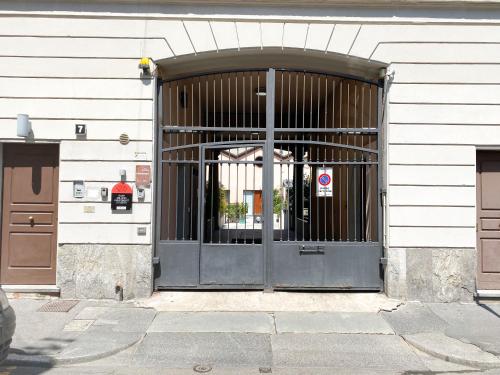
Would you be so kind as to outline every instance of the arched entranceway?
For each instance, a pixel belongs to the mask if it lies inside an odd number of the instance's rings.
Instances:
[[[160,82],[160,97],[163,104],[159,134],[157,235],[156,254],[159,261],[155,281],[156,288],[181,288],[260,289],[267,288],[381,290],[380,260],[382,256],[380,198],[380,139],[379,102],[381,89],[378,81],[296,68],[260,68],[228,70],[172,78]]]

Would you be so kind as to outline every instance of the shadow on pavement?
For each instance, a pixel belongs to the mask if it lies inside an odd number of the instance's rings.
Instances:
[[[499,314],[495,311],[489,306],[485,304],[477,302],[477,305],[482,308],[484,309],[498,318],[500,318],[500,314]]]

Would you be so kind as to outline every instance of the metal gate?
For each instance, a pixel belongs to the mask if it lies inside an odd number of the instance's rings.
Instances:
[[[159,86],[159,100],[162,104],[159,112],[157,189],[156,256],[155,287],[160,288],[294,288],[379,290],[381,286],[381,224],[379,164],[380,156],[379,83],[336,75],[312,72],[269,69],[206,74],[162,82]]]

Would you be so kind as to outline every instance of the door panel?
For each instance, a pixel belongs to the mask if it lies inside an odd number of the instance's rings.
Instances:
[[[482,268],[482,272],[487,273],[500,273],[500,239],[483,239],[481,242],[482,254],[482,258],[481,262]]]
[[[377,243],[365,246],[358,246],[354,244],[342,245],[327,243],[312,245],[304,245],[296,243],[288,243],[283,242],[273,244],[273,285],[278,288],[328,288],[349,289],[353,288],[374,290],[380,288],[380,276],[378,267],[374,267],[380,260]]]
[[[254,194],[253,207],[253,211],[255,215],[262,215],[263,211],[262,206],[262,191],[255,191]]]
[[[205,148],[204,155],[202,204],[205,220],[202,226],[204,234],[200,252],[200,285],[264,285],[264,247],[262,243],[263,236],[262,232],[263,226],[258,211],[262,212],[262,190],[263,169],[262,160],[258,158],[263,152],[263,144],[255,144],[238,147],[212,148]],[[247,208],[249,201],[247,197],[250,190],[254,192],[252,209]]]
[[[477,285],[478,289],[500,289],[500,152],[483,151],[477,153],[477,243],[478,251],[477,274]]]
[[[202,247],[200,257],[200,283],[207,285],[260,285],[264,284],[263,264],[264,264],[263,245],[207,245]]]
[[[4,147],[4,163],[2,233],[1,264],[1,272],[0,279],[2,284],[55,284],[56,270],[56,257],[58,182],[58,169],[59,149],[58,145],[41,145],[7,144]]]

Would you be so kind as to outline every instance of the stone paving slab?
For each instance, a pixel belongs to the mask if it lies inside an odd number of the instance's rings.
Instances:
[[[356,369],[360,368],[393,371],[399,370],[414,371],[426,371],[427,369],[424,365],[400,337],[393,335],[328,334],[296,334],[289,333],[271,336],[273,350],[274,366],[279,367],[332,367],[348,369]]]
[[[266,313],[246,312],[199,312],[195,313],[189,312],[159,312],[147,332],[212,332],[269,333],[274,333],[274,324],[272,315]]]
[[[110,309],[105,313],[100,315],[98,319],[94,322],[93,326],[112,326],[114,332],[136,332],[145,333],[156,315],[156,310],[151,309],[128,307],[118,307],[116,308]]]
[[[321,312],[311,313],[289,312],[281,312],[275,313],[276,331],[279,333],[350,333],[383,334],[390,335],[395,333],[388,323],[383,319],[381,315],[373,313],[360,313],[356,312],[350,313],[329,313]]]
[[[419,333],[421,334],[405,335],[404,338],[408,343],[420,350],[435,357],[458,364],[480,368],[495,368],[500,367],[500,359],[494,355],[483,351],[477,347],[449,337],[444,334],[438,333]]]
[[[144,335],[143,333],[129,332],[109,332],[108,330],[97,327],[93,327],[69,345],[60,353],[54,359],[54,363],[61,364],[70,364],[93,361],[116,354],[132,346],[140,341]]]
[[[98,319],[101,315],[109,311],[111,307],[92,306],[90,306],[83,309],[76,315],[74,319],[89,320],[94,320]]]
[[[243,333],[148,333],[139,346],[133,357],[132,365],[147,365],[153,363],[159,366],[184,368],[199,365],[207,365],[223,367],[270,367],[272,363],[270,336],[265,334]]]
[[[272,293],[266,293],[262,291],[230,291],[226,292],[220,291],[165,291],[156,293],[149,299],[138,301],[142,306],[154,308],[158,311],[185,311],[189,312],[210,311],[268,312],[287,311],[315,312],[319,311],[340,312],[372,312],[376,313],[382,310],[393,310],[402,302],[389,298],[382,293],[340,293],[318,292],[299,292],[293,293],[276,291]]]
[[[34,367],[26,367],[0,366],[0,374],[11,375],[112,375],[193,375],[198,374],[191,368],[175,368],[153,367],[114,368],[93,366],[88,368],[69,366],[42,369]],[[314,368],[272,368],[272,374],[287,375],[400,375],[401,371],[396,371],[365,369],[321,368],[316,367]],[[207,375],[262,375],[258,368],[227,367],[225,368],[213,368]]]
[[[417,302],[413,303],[411,302],[401,306],[397,310],[390,312],[381,312],[381,314],[385,320],[389,323],[396,333],[401,335],[425,332],[443,332],[448,327],[448,323],[446,322],[432,311],[428,306]]]
[[[474,303],[466,304],[454,303],[452,304],[429,304],[429,309],[448,324],[444,332],[448,336],[459,340],[466,343],[470,343],[479,347],[483,350],[500,356],[500,316],[495,310],[496,305],[483,304],[479,305]]]

